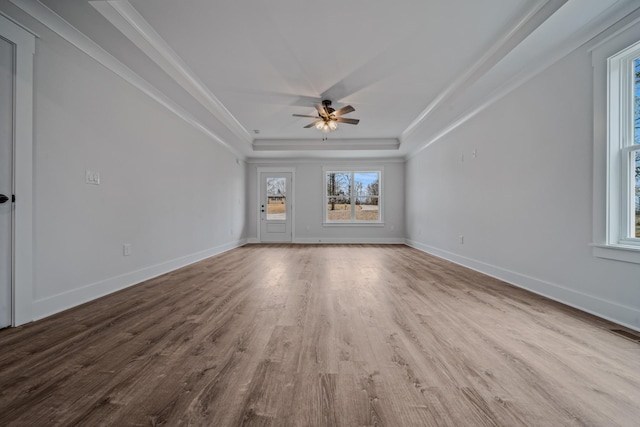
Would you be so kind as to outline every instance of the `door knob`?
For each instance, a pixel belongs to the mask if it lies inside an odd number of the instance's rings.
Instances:
[[[3,204],[9,200],[9,197],[5,196],[7,195],[1,194],[0,195],[0,204]]]

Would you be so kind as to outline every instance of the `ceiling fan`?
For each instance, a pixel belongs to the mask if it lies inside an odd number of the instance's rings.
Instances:
[[[300,117],[313,118],[317,120],[303,127],[308,128],[314,127],[326,133],[337,129],[337,123],[343,123],[355,125],[359,124],[359,119],[343,118],[342,115],[355,111],[355,109],[350,105],[345,106],[337,110],[331,107],[332,101],[328,100],[323,100],[321,104],[317,104],[316,109],[319,115],[317,116],[293,114],[294,117]]]

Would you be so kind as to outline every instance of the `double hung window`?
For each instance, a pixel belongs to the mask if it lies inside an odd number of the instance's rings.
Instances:
[[[631,46],[612,56],[608,60],[608,186],[608,230],[607,243],[611,245],[622,245],[640,248],[640,42]]]
[[[382,201],[381,182],[382,172],[378,170],[334,170],[324,169],[324,176],[324,222],[336,224],[359,223],[382,223]]]

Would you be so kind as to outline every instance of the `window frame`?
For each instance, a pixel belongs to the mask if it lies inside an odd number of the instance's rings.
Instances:
[[[633,142],[633,59],[640,57],[640,26],[634,25],[640,22],[640,12],[617,28],[612,28],[589,49],[592,55],[594,104],[593,109],[594,154],[593,197],[593,239],[591,244],[593,256],[600,258],[640,264],[640,239],[628,237],[630,221],[630,203],[636,203],[630,195],[631,183],[629,153],[635,150]]]
[[[633,64],[636,59],[640,58],[640,40],[613,55],[607,59],[607,80],[608,84],[607,107],[608,186],[608,197],[607,244],[611,246],[621,245],[640,250],[640,238],[631,236],[631,226],[634,222],[635,201],[633,184],[635,180],[632,174],[631,161],[631,154],[640,149],[640,145],[634,143],[634,75]]]
[[[323,166],[322,170],[323,200],[323,226],[384,226],[383,206],[384,202],[383,189],[383,184],[384,168],[381,166],[361,167]],[[354,183],[356,173],[378,173],[378,220],[357,220],[355,207],[357,206],[356,200],[361,196],[356,195],[355,185],[351,184],[349,199],[351,203],[351,216],[350,220],[329,220],[327,207],[330,201],[330,197],[327,188],[328,173],[341,173],[350,174],[352,183]]]

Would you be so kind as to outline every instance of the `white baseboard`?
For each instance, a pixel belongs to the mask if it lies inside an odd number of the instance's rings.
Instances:
[[[383,238],[379,237],[369,238],[339,237],[326,237],[304,238],[296,237],[293,242],[297,244],[404,244],[404,238]]]
[[[148,267],[81,287],[76,289],[38,300],[34,301],[32,306],[33,320],[38,320],[126,288],[205,259],[247,244],[245,238],[196,253]]]
[[[406,238],[405,244],[411,247],[498,279],[518,287],[561,303],[640,332],[640,310],[565,287],[489,264],[426,245]]]
[[[299,237],[295,237],[291,243],[298,244],[405,244],[405,238],[356,238],[350,237],[340,238],[332,237],[328,238],[322,237],[307,237],[303,238]],[[247,243],[252,244],[257,244],[262,242],[256,237],[247,239]]]

